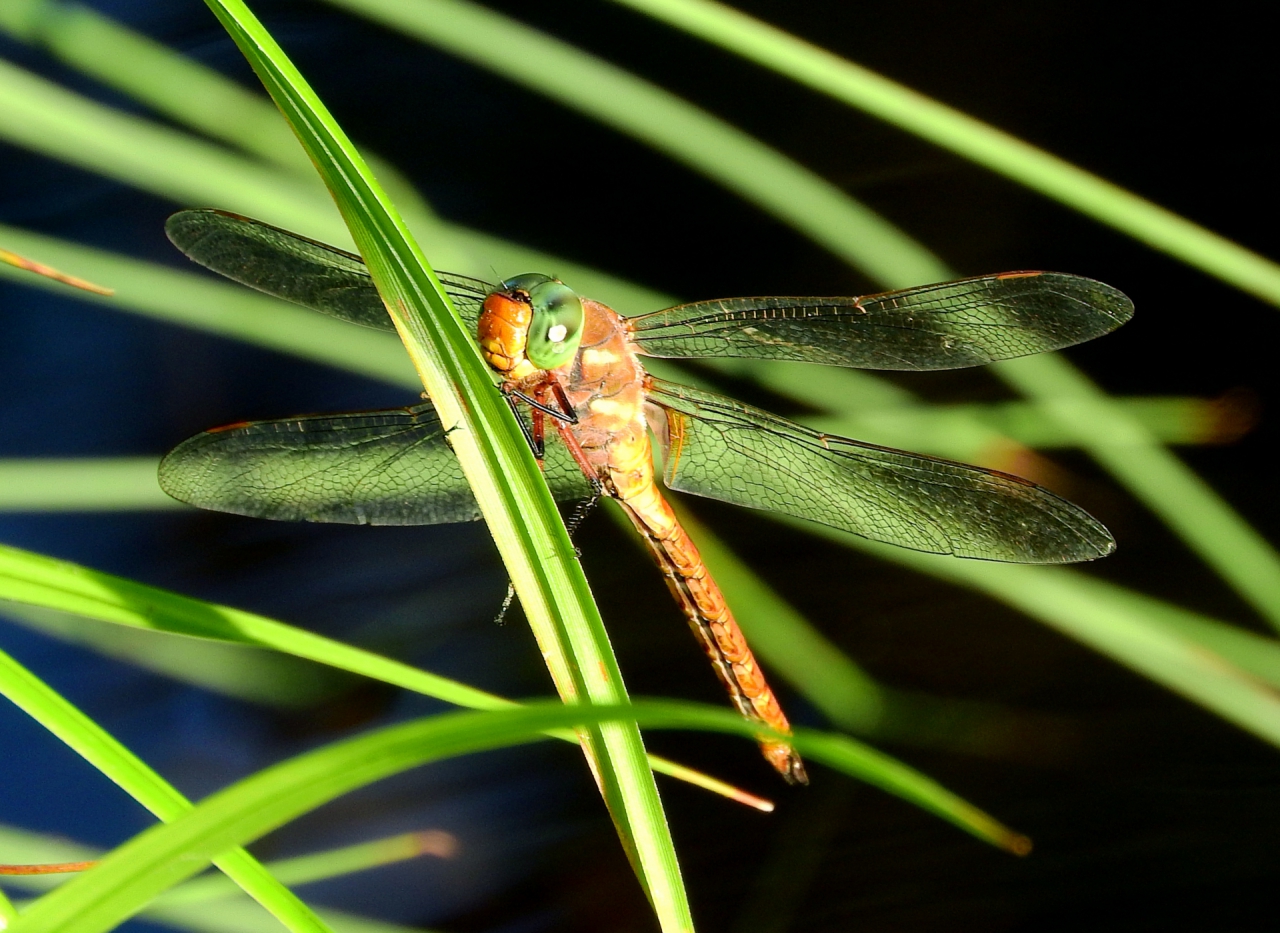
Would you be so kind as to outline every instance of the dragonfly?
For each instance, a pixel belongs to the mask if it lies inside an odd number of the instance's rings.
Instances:
[[[868,369],[918,371],[969,367],[1073,345],[1110,332],[1132,316],[1132,303],[1120,291],[1091,279],[1054,272],[1012,272],[859,297],[718,299],[627,317],[544,274],[522,274],[494,284],[449,272],[438,275],[519,417],[555,499],[572,504],[602,494],[616,499],[646,544],[733,704],[743,716],[772,730],[759,739],[765,759],[791,783],[808,783],[804,764],[788,740],[791,727],[719,588],[656,483],[651,435],[662,451],[662,481],[668,489],[820,523],[875,540],[926,552],[987,560],[1049,564],[1090,560],[1110,554],[1116,544],[1107,529],[1087,512],[1040,486],[1010,474],[825,434],[727,397],[654,377],[644,371],[640,358],[789,360]],[[392,410],[313,415],[238,423],[204,432],[179,444],[161,460],[159,482],[171,496],[199,507],[267,519],[388,525],[417,525],[477,520],[480,511],[448,443],[448,431],[429,402]],[[207,209],[179,212],[166,223],[167,236],[190,259],[239,283],[355,324],[395,329],[361,257],[249,218]]]

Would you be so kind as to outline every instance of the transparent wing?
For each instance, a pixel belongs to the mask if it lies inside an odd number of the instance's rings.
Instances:
[[[222,211],[205,209],[182,211],[171,216],[166,223],[166,233],[175,246],[195,262],[230,279],[263,292],[357,324],[393,332],[394,328],[361,257],[255,220]],[[464,321],[473,326],[478,319],[481,305],[492,288],[484,282],[450,273],[437,273]]]
[[[653,413],[657,433],[665,440],[664,481],[670,488],[751,508],[774,511],[828,525],[872,539],[926,552],[1009,562],[1054,563],[1088,560],[1106,555],[1115,548],[1108,530],[1080,508],[1029,482],[1007,474],[818,433],[790,421],[721,396],[653,379],[648,401],[659,407]]]
[[[428,402],[408,408],[334,415],[313,415],[236,424],[199,434],[178,445],[161,461],[159,483],[170,496],[203,508],[268,519],[379,525],[415,525],[469,521],[479,518],[479,511],[433,407]],[[563,444],[547,443],[545,473],[554,496],[563,502],[589,498],[591,488]]]
[[[719,356],[802,361],[857,368],[918,371],[968,367],[1070,346],[1106,334],[1132,317],[1133,305],[1119,290],[1086,278],[1053,272],[1023,272],[979,277],[857,298],[736,298],[688,304],[627,320],[641,353],[658,357],[681,358]]]

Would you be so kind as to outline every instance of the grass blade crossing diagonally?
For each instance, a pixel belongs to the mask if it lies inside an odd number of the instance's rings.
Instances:
[[[453,425],[450,440],[500,551],[562,697],[569,702],[617,703],[626,700],[621,674],[573,550],[528,446],[433,272],[357,152],[283,52],[242,2],[210,0],[210,4],[295,130],[336,200],[443,423]],[[584,731],[584,745],[615,823],[664,930],[685,930],[693,926],[676,857],[638,729],[633,725],[609,722]]]
[[[711,730],[754,738],[759,728],[728,711],[687,703],[646,701],[624,706],[554,706],[542,703],[515,710],[445,714],[387,727],[306,753],[256,774],[207,798],[178,823],[143,832],[105,857],[97,869],[75,879],[37,901],[13,928],[19,933],[101,933],[136,913],[152,898],[201,870],[210,857],[235,845],[252,840],[342,794],[413,767],[448,757],[538,740],[548,730],[624,717],[654,726]],[[924,807],[971,834],[1020,855],[1029,851],[1029,841],[919,774],[848,738],[797,729],[796,744],[809,756],[843,772],[856,765],[877,771],[877,787]]]
[[[1059,202],[1270,303],[1280,305],[1280,265],[1139,196],[979,120],[726,5],[709,0],[613,0],[696,35],[920,137]]]
[[[503,709],[518,705],[510,700],[373,653],[256,614],[187,597],[46,556],[0,544],[0,599],[141,630],[168,633],[281,652],[472,709]],[[772,810],[772,803],[657,756],[649,756],[652,768],[765,811]],[[156,463],[148,463],[148,478],[154,487]],[[576,742],[570,733],[558,736]]]
[[[107,776],[161,820],[170,821],[178,818],[193,806],[182,795],[90,719],[6,654],[0,652],[0,692]],[[214,862],[227,874],[294,933],[331,933],[327,925],[248,853],[240,848],[217,855]]]

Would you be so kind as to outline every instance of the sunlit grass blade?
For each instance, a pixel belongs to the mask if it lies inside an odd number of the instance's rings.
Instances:
[[[3,891],[0,891],[0,930],[4,930],[8,928],[11,923],[17,919],[18,915],[18,911]]]
[[[226,196],[220,207],[240,211],[254,211],[265,220],[341,240],[345,237],[338,214],[325,201],[321,187],[294,173],[284,173],[204,143],[181,132],[94,103],[0,59],[0,132],[11,142],[90,170],[110,162],[116,178],[145,187],[162,186],[183,203],[202,204],[212,189]]]
[[[494,389],[494,380],[417,245],[354,147],[273,39],[239,0],[208,0],[211,6],[301,140],[335,199],[443,423],[450,425],[450,442],[499,549],[561,697],[567,702],[615,703],[627,699],[621,673],[564,526],[512,412]],[[632,724],[608,723],[583,731],[583,747],[634,867],[664,930],[690,930],[692,923],[675,852],[638,729]]]
[[[1280,304],[1280,266],[1176,214],[992,126],[728,6],[708,0],[614,0],[698,36],[955,153],[1076,210],[1272,304]]]
[[[279,112],[265,96],[248,89],[202,63],[186,57],[87,6],[64,0],[13,0],[0,23],[15,38],[45,47],[63,62],[128,95],[181,124],[240,149],[288,171],[302,175],[308,183],[315,184],[314,168]],[[431,211],[410,184],[389,164],[366,155],[407,219],[420,234],[436,223]]]
[[[959,276],[922,245],[819,177],[714,117],[612,65],[496,13],[460,0],[329,0],[438,45],[556,99],[676,157],[785,222],[892,289]],[[1109,410],[1100,419],[1068,418],[1067,406],[1084,407],[1102,414],[1107,397],[1066,361],[1048,354],[995,365],[996,372],[1029,397],[1045,403],[1069,432],[1217,572],[1275,626],[1280,629],[1280,555],[1191,471],[1121,411]],[[788,41],[812,59],[828,64],[839,59],[725,8],[699,1],[701,28],[718,36],[746,23],[771,40]],[[1128,456],[1106,456],[1104,447],[1119,431],[1125,434],[1131,449]],[[662,10],[681,9],[691,5],[669,0]],[[537,54],[508,55],[509,49],[537,50]],[[820,215],[804,192],[823,206]]]
[[[460,844],[455,836],[441,829],[405,833],[334,849],[267,863],[267,868],[284,883],[297,886],[352,874],[428,855],[442,859],[452,858]],[[154,903],[160,906],[205,902],[239,895],[240,891],[223,877],[212,875],[187,882],[167,892]]]
[[[59,59],[102,82],[147,103],[161,113],[217,139],[236,143],[239,147],[288,170],[308,175],[307,183],[315,184],[314,169],[279,113],[264,98],[189,58],[176,54],[154,40],[128,28],[86,5],[55,0],[11,0],[0,24],[12,37],[45,47]]]
[[[449,859],[457,852],[458,840],[451,834],[438,829],[404,833],[355,844],[265,863],[264,867],[282,883],[297,886],[349,875],[424,856]],[[7,856],[23,863],[92,862],[101,858],[102,850],[69,841],[65,838],[0,825],[0,848]],[[196,904],[242,896],[242,890],[223,875],[209,874],[172,888],[152,905],[170,907],[182,904]],[[67,879],[29,876],[6,882],[27,891],[45,891]]]
[[[139,914],[139,918],[168,928],[198,933],[278,933],[281,924],[224,878],[215,874],[195,879],[172,890],[151,903]],[[413,837],[421,836],[429,847],[432,833],[408,834],[266,864],[276,876],[289,875],[293,885],[359,871],[422,854]],[[0,825],[0,850],[26,862],[99,858],[102,850],[70,842],[66,838]],[[337,933],[424,933],[420,928],[410,928],[323,907],[316,911]],[[21,892],[42,893],[66,881],[67,877],[31,876],[8,878],[4,883]],[[217,899],[216,908],[210,909],[209,900]]]
[[[85,715],[6,654],[0,651],[0,691],[12,702],[65,743],[162,821],[174,820],[190,809],[191,805],[181,794]],[[215,855],[214,863],[290,930],[296,933],[328,933],[329,928],[299,899],[244,850],[230,846]]]
[[[1218,627],[1201,628],[1202,616],[1183,626],[1170,621],[1183,613],[1175,607],[1151,612],[1134,612],[1142,606],[1151,607],[1150,599],[1069,569],[949,559],[876,543],[823,527],[771,516],[836,542],[986,594],[1017,609],[1202,706],[1272,744],[1280,747],[1280,694],[1264,684],[1244,665],[1237,667],[1224,652],[1219,654],[1204,635]],[[1267,669],[1274,665],[1280,646],[1259,638],[1247,644],[1268,656]],[[1235,630],[1223,625],[1220,645],[1241,646]]]
[[[376,680],[460,706],[481,710],[511,708],[515,702],[388,658],[254,613],[202,601],[49,557],[0,544],[0,599],[10,603],[0,611],[12,614],[35,610],[62,613],[152,633],[164,633],[269,650]],[[729,784],[657,756],[648,756],[652,769],[767,812],[773,804]],[[561,732],[557,737],[570,742],[578,742],[573,732]],[[151,645],[152,654],[166,655],[163,646]],[[193,675],[191,679],[208,678],[208,671]]]
[[[385,335],[350,327],[315,314],[210,279],[166,269],[8,228],[0,232],[21,239],[27,251],[62,262],[75,261],[76,267],[108,274],[122,286],[112,308],[141,311],[231,336],[247,339],[410,387],[416,384],[394,341]],[[726,361],[720,368],[740,376],[745,365],[771,389],[822,410],[841,402],[854,412],[865,406],[885,410],[916,404],[909,392],[861,372],[783,364],[761,367],[737,361],[731,365]],[[729,593],[733,604],[741,606],[745,597]],[[278,312],[286,326],[276,328],[273,322]],[[672,372],[672,377],[689,381],[689,375]],[[971,430],[981,435],[985,428],[973,423]],[[650,361],[659,370],[663,361]]]
[[[93,273],[107,273],[116,286],[116,296],[109,301],[86,295],[87,299],[116,311],[126,311],[291,354],[394,384],[416,393],[422,387],[405,355],[402,345],[391,335],[351,325],[261,294],[226,281],[65,242],[0,225],[0,236],[10,233],[36,255],[44,257],[81,259]],[[147,493],[132,485],[122,468],[121,483],[116,495],[142,498]],[[14,278],[20,274],[0,267],[0,278]]]
[[[160,492],[155,480],[155,457],[96,459],[94,469],[88,469],[83,461],[61,458],[0,459],[0,511],[72,511],[167,510],[181,505]]]
[[[846,196],[835,186],[763,143],[717,117],[616,66],[492,10],[463,0],[328,0],[333,4],[387,25],[515,81],[633,137],[708,176],[791,225],[877,281],[905,275],[914,282],[928,281],[937,263],[910,238],[866,206]]]
[[[624,717],[655,727],[704,729],[755,738],[759,727],[726,710],[682,703],[647,701],[618,707],[540,704],[509,711],[447,714],[388,727],[312,751],[258,773],[209,797],[178,822],[146,831],[108,854],[97,868],[61,886],[33,904],[14,928],[24,933],[99,933],[137,913],[150,899],[201,870],[208,859],[234,845],[246,843],[347,792],[407,769],[448,757],[534,741],[549,729]],[[810,758],[872,784],[939,815],[965,831],[1016,853],[1028,851],[1028,841],[919,773],[845,737],[797,729],[796,744]]]

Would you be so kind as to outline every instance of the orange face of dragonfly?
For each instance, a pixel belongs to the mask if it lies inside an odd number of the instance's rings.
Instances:
[[[1061,273],[1027,272],[991,275],[862,297],[754,297],[702,301],[626,318],[543,274],[520,275],[496,286],[464,276],[439,273],[460,314],[473,324],[484,358],[503,378],[507,399],[531,406],[525,424],[554,497],[576,503],[599,491],[618,501],[646,543],[739,712],[785,736],[788,724],[710,573],[655,482],[649,428],[663,446],[663,484],[670,489],[823,524],[879,541],[931,553],[1012,562],[1059,563],[1104,557],[1115,545],[1107,529],[1082,510],[1038,486],[1002,473],[821,433],[727,397],[650,377],[641,366],[641,357],[783,360],[868,369],[919,371],[961,368],[1071,346],[1115,329],[1133,314],[1127,297],[1100,282]],[[432,405],[425,403],[397,410],[309,416],[239,424],[191,437],[163,459],[158,480],[170,495],[200,507],[272,519],[399,525],[477,520],[480,513]],[[385,307],[359,257],[259,222],[216,211],[185,211],[169,219],[168,236],[192,259],[239,282],[354,323],[392,331]],[[803,763],[787,743],[770,736],[761,742],[767,759],[790,781],[804,781]],[[543,446],[543,429],[549,418],[562,443]]]
[[[580,343],[584,315],[582,303],[574,291],[550,276],[532,273],[508,279],[485,298],[477,325],[477,339],[486,362],[509,381],[521,382],[541,371],[553,370],[572,359]]]

